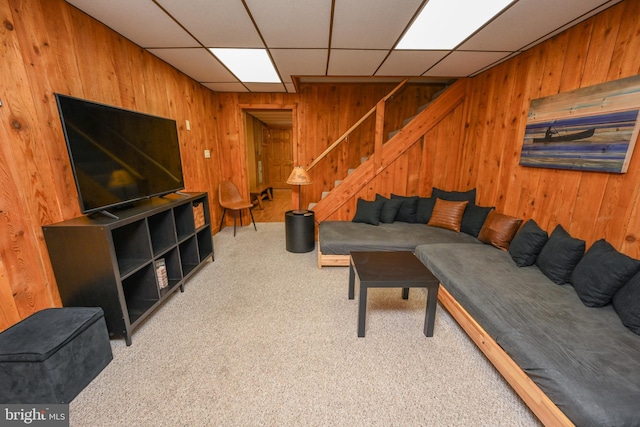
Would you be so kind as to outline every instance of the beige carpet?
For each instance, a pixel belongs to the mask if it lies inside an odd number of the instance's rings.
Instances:
[[[348,268],[316,268],[316,251],[301,255],[286,252],[284,223],[258,223],[256,233],[251,226],[240,228],[235,239],[231,227],[214,236],[215,262],[209,263],[185,285],[185,293],[176,293],[133,334],[133,345],[127,348],[122,339],[112,340],[114,360],[70,405],[71,426],[534,426],[540,424],[442,307],[438,308],[434,338],[423,336],[425,293],[423,289],[412,289],[409,301],[401,300],[401,289],[371,289],[369,295],[366,338],[357,338],[357,300],[347,299]]]

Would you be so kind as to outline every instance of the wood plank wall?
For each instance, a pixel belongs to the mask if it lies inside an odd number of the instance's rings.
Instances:
[[[221,213],[216,202],[218,181],[229,178],[248,190],[247,162],[241,105],[296,106],[295,162],[306,166],[393,87],[386,85],[304,85],[298,94],[215,94],[61,0],[0,0],[1,33],[0,58],[0,206],[0,331],[41,308],[61,305],[40,226],[79,215],[75,191],[53,94],[57,92],[176,119],[178,125],[187,190],[210,192],[212,223],[216,226]],[[439,124],[360,195],[368,199],[379,193],[430,195],[432,185],[452,191],[477,187],[479,204],[496,206],[502,212],[536,220],[548,230],[560,222],[573,234],[590,242],[603,236],[627,253],[640,258],[638,196],[640,185],[640,156],[634,155],[628,173],[620,175],[524,168],[517,165],[529,100],[640,73],[640,1],[626,0],[558,36],[470,80],[470,99]],[[314,184],[303,189],[305,205],[347,172],[349,152],[355,158],[363,147],[353,146],[314,172]],[[405,102],[412,107],[428,95],[416,92]],[[350,220],[354,203],[339,215]],[[211,149],[211,159],[204,159],[203,149]],[[191,121],[192,131],[185,130],[186,119]]]
[[[61,305],[60,299],[40,226],[80,215],[75,188],[54,97],[55,92],[175,119],[178,123],[183,166],[187,191],[209,191],[212,196],[212,207],[218,208],[214,198],[219,176],[219,158],[215,117],[216,105],[214,93],[190,79],[101,24],[61,0],[0,0],[0,34],[3,42],[0,46],[0,124],[0,305],[0,331],[39,309]],[[212,159],[204,160],[203,149],[211,149]],[[191,121],[191,132],[184,129],[187,118]]]
[[[639,210],[640,172],[640,156],[637,146],[627,174],[617,174],[557,170],[521,167],[518,163],[530,100],[635,75],[640,73],[640,1],[624,1],[569,30],[482,74],[473,80],[464,148],[468,159],[467,170],[456,178],[462,187],[478,186],[478,204],[496,206],[498,211],[524,218],[532,218],[549,232],[559,223],[574,236],[586,240],[588,245],[601,238],[605,238],[617,248],[634,257],[640,258],[640,214]]]

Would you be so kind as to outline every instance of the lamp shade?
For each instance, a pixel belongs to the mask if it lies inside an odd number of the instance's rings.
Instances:
[[[301,166],[296,166],[293,170],[286,182],[287,184],[292,185],[306,185],[312,183],[311,179],[305,168]]]

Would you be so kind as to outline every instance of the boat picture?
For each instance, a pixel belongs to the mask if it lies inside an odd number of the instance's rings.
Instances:
[[[593,136],[595,132],[595,128],[588,129],[584,131],[577,132],[563,135],[560,135],[557,130],[553,126],[549,126],[546,131],[544,137],[540,138],[533,138],[533,143],[547,143],[560,142],[581,140]]]
[[[637,137],[636,125],[639,109],[592,115],[581,117],[570,117],[527,124],[519,165],[535,167],[621,173],[625,172]]]

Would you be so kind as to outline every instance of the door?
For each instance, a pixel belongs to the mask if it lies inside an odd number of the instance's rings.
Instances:
[[[291,188],[286,182],[293,168],[292,153],[292,129],[264,128],[264,140],[266,142],[268,154],[266,168],[267,183],[274,188]]]

